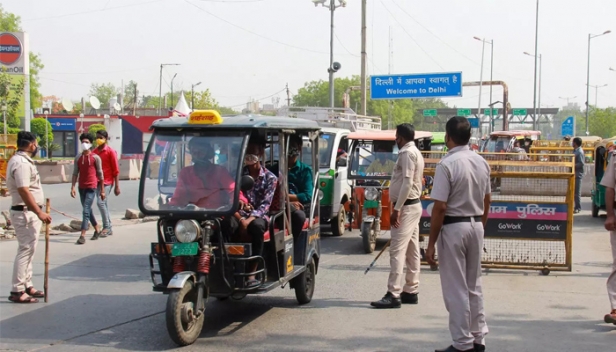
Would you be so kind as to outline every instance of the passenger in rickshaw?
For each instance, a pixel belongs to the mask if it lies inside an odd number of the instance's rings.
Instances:
[[[516,153],[521,154],[515,157],[513,157],[517,160],[526,160],[530,159],[528,158],[526,150],[520,146],[520,141],[516,139],[514,143],[514,146],[512,150],[512,153]]]
[[[216,209],[222,206],[230,204],[235,187],[235,182],[229,173],[227,169],[211,162],[215,155],[214,150],[205,137],[193,137],[188,144],[188,148],[194,165],[184,167],[179,174],[175,191],[169,203],[170,205],[183,207],[192,204],[202,208],[211,209]]]
[[[391,175],[396,164],[392,159],[393,155],[393,144],[390,145],[382,143],[375,143],[374,147],[375,151],[375,159],[370,165],[366,171],[367,175]]]
[[[260,160],[264,153],[265,147],[265,141],[257,136],[251,136],[245,155],[243,173],[245,175],[250,175],[254,180],[254,186],[249,190],[243,193],[245,196],[248,204],[242,204],[242,207],[232,216],[227,219],[223,222],[224,232],[232,235],[232,241],[238,241],[247,236],[250,237],[252,244],[252,254],[256,256],[263,256],[264,235],[268,228],[270,205],[271,207],[273,197],[276,190],[277,178],[274,174],[263,166]],[[258,286],[260,282],[253,276],[247,278],[246,287]],[[258,261],[248,265],[247,271],[252,272],[256,271],[258,266]]]

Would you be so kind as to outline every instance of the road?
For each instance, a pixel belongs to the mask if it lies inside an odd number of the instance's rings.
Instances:
[[[385,294],[389,258],[385,253],[372,271],[364,276],[363,271],[375,256],[361,253],[361,237],[350,233],[338,238],[323,236],[322,255],[313,302],[298,307],[293,293],[287,288],[238,301],[208,302],[205,326],[199,340],[192,346],[179,349],[169,340],[165,326],[165,296],[151,291],[147,261],[149,242],[154,241],[154,222],[118,227],[114,236],[81,246],[74,245],[75,235],[53,236],[51,241],[50,302],[30,305],[19,305],[7,302],[13,258],[16,248],[16,241],[0,241],[0,350],[57,352],[88,351],[377,351],[429,351],[449,345],[447,314],[443,303],[438,272],[422,271],[419,305],[393,310],[373,310],[368,303]],[[533,271],[491,270],[485,272],[484,283],[487,316],[490,332],[487,342],[489,351],[584,351],[589,352],[612,351],[616,340],[616,326],[603,324],[601,319],[609,307],[605,286],[611,263],[609,237],[602,227],[602,219],[593,219],[587,210],[575,216],[573,271],[542,276]],[[44,255],[41,243],[34,264],[36,286],[42,288]],[[379,243],[379,249],[386,242],[384,237]],[[587,200],[583,207],[590,209]]]

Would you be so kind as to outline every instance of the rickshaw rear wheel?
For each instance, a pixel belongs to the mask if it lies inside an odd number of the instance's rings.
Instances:
[[[205,314],[201,314],[196,318],[197,290],[193,281],[188,280],[182,289],[175,289],[170,292],[167,303],[166,312],[166,323],[168,332],[172,340],[177,344],[181,346],[186,346],[194,343],[199,336],[203,327]]]
[[[346,212],[344,205],[341,205],[337,215],[332,219],[331,224],[332,228],[331,228],[333,236],[341,236],[344,234],[346,217],[347,217]]]
[[[376,236],[373,227],[373,223],[362,223],[361,233],[364,251],[368,254],[373,253],[376,247]]]
[[[599,215],[599,208],[594,201],[594,199],[593,198],[592,209],[592,217],[597,218]]]
[[[295,290],[296,299],[300,305],[305,304],[311,302],[314,291],[316,280],[316,267],[315,263],[314,258],[310,258],[310,261],[307,266],[304,272],[293,279],[293,286]]]

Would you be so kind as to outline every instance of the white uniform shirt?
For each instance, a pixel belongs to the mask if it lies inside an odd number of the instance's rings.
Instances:
[[[26,152],[18,151],[9,161],[7,168],[7,179],[6,181],[7,187],[12,198],[11,206],[21,205],[25,205],[25,204],[18,192],[18,188],[28,187],[35,201],[39,205],[43,205],[44,201],[44,196],[38,171],[36,166],[31,158]]]
[[[613,151],[611,157],[601,181],[601,185],[608,188],[616,188],[615,186],[616,182],[616,151]],[[608,201],[610,200],[605,200]]]

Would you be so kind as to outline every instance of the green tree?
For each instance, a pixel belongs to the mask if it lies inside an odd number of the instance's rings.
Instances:
[[[48,120],[44,118],[36,118],[31,120],[31,130],[37,137],[38,143],[41,148],[45,150],[47,143],[52,144],[54,139],[53,136],[52,127]],[[46,132],[47,130],[47,136],[45,132]]]
[[[0,71],[0,107],[6,106],[6,112],[7,126],[15,128],[20,127],[20,120],[16,113],[19,109],[19,106],[22,101],[22,97],[25,85],[25,81],[21,78],[18,84],[14,84],[12,80],[12,76],[7,73],[3,70]]]
[[[607,107],[609,108],[603,109],[591,108],[589,116],[589,129],[590,135],[601,136],[599,137],[608,138],[616,136],[616,108],[612,107]]]
[[[42,106],[42,95],[40,91],[39,73],[44,67],[44,66],[39,56],[31,51],[29,54],[30,90],[30,95],[32,108],[37,108]],[[5,10],[0,3],[0,31],[13,32],[19,32],[23,31],[21,24],[21,18]]]
[[[119,92],[118,88],[115,87],[112,83],[108,83],[104,84],[92,83],[89,94],[91,96],[95,96],[100,102],[102,108],[106,108],[108,105],[111,98],[115,97]]]
[[[137,106],[139,106],[138,97],[138,89],[137,82],[130,80],[127,86],[125,86],[123,94],[123,100],[124,106],[131,106],[131,108],[133,104],[137,104]]]

